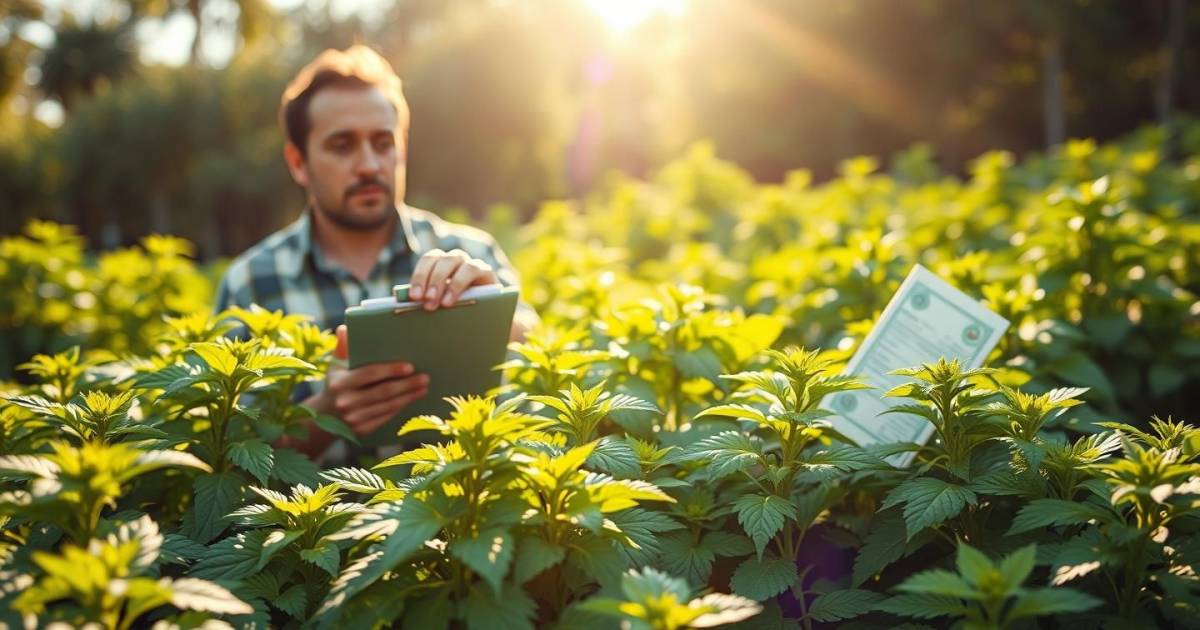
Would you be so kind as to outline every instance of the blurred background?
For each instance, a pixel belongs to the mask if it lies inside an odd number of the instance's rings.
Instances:
[[[853,155],[905,155],[955,174],[989,148],[1025,154],[1076,137],[1112,139],[1146,123],[1166,123],[1200,109],[1200,3],[1183,0],[525,0],[0,0],[0,234],[16,233],[32,217],[75,224],[92,249],[129,245],[148,233],[170,233],[193,241],[204,260],[236,254],[299,213],[303,200],[283,168],[276,110],[282,88],[293,73],[323,48],[365,43],[383,52],[401,74],[412,111],[408,202],[437,212],[482,216],[502,204],[505,212],[527,217],[543,199],[587,196],[615,169],[642,177],[701,139],[711,139],[718,153],[765,182],[780,181],[791,168],[809,168],[818,181],[835,175],[838,163]]]

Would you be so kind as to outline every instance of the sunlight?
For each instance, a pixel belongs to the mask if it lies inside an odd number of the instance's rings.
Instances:
[[[619,33],[628,32],[657,13],[665,13],[669,15],[676,16],[682,13],[686,0],[585,0],[588,8],[593,12],[613,31]]]

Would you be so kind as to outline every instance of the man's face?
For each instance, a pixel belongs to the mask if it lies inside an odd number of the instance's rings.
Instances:
[[[347,229],[369,231],[388,225],[395,218],[395,202],[403,199],[405,190],[405,154],[404,137],[397,128],[397,111],[382,92],[374,87],[330,87],[317,92],[309,102],[310,132],[307,139],[307,156],[301,159],[293,152],[288,161],[296,181],[307,188],[310,204],[332,222]]]

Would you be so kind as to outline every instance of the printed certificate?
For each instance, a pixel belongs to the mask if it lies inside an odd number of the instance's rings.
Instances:
[[[879,414],[905,401],[882,397],[885,392],[911,379],[889,374],[892,370],[934,362],[943,356],[948,360],[956,358],[968,368],[980,367],[1010,323],[920,265],[916,265],[901,285],[858,350],[848,363],[845,373],[860,375],[873,389],[837,393],[827,406],[838,415],[831,419],[834,427],[863,446],[882,443],[905,442],[925,443],[934,429],[924,418],[910,414]],[[906,466],[915,454],[908,453],[891,459],[893,464]]]

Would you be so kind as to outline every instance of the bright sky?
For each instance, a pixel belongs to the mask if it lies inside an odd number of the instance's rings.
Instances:
[[[191,17],[182,12],[176,12],[163,19],[147,19],[140,22],[135,29],[140,59],[145,63],[154,64],[182,65],[188,61],[195,27]],[[684,10],[687,0],[580,0],[619,37],[659,12],[678,16]],[[58,21],[60,12],[67,6],[79,20],[124,19],[124,3],[108,0],[41,0],[49,23],[37,22],[26,25],[21,32],[22,37],[41,47],[49,46],[54,40],[54,24]],[[278,11],[285,12],[305,4],[322,12],[328,5],[330,15],[337,21],[356,14],[368,20],[382,17],[395,0],[268,0]],[[207,63],[218,66],[225,64],[236,49],[236,31],[232,28],[211,28],[206,31],[202,54]],[[236,4],[231,0],[205,0],[202,18],[206,24],[232,24],[237,18]],[[61,106],[51,101],[41,101],[34,109],[35,116],[53,126],[61,123],[63,114]]]

